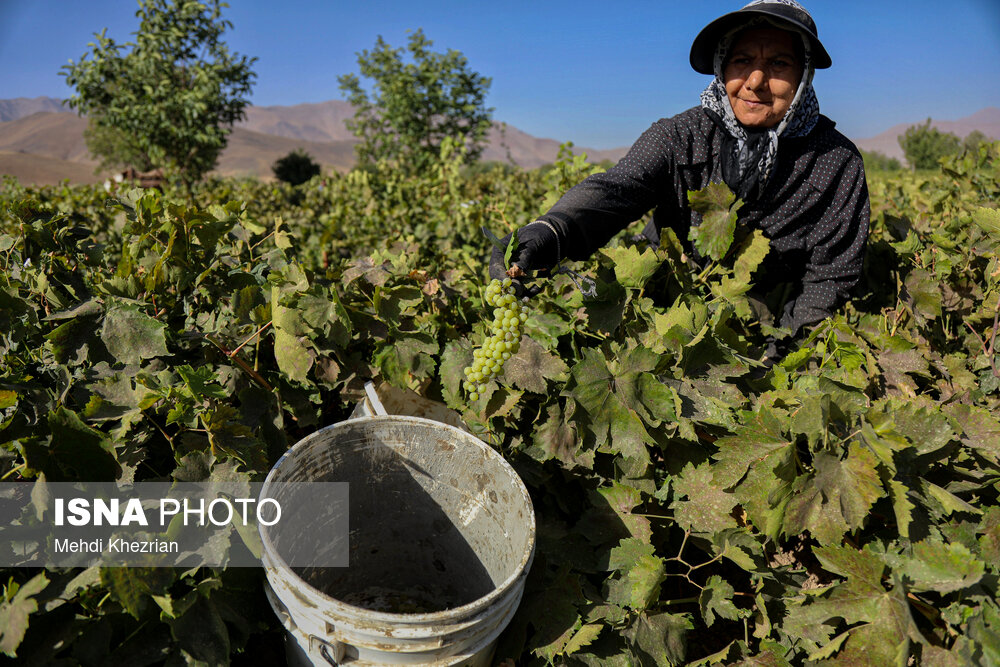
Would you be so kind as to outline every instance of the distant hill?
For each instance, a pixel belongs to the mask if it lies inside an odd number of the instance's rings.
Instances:
[[[64,111],[69,112],[73,110],[64,106],[62,100],[48,97],[38,97],[34,98],[17,98],[5,100],[0,100],[0,122],[15,120],[39,112],[59,112]]]
[[[994,140],[1000,140],[1000,108],[990,107],[981,110],[969,116],[956,120],[940,120],[932,119],[931,126],[943,132],[949,132],[963,138],[976,129]],[[855,139],[854,143],[862,150],[879,152],[887,156],[903,160],[903,152],[897,139],[911,126],[922,124],[927,119],[920,119],[913,122],[896,125],[882,133],[873,137],[865,139]]]
[[[270,179],[272,162],[296,149],[303,149],[327,169],[346,170],[354,164],[354,146],[358,140],[345,128],[344,121],[353,115],[353,109],[346,101],[331,101],[290,106],[248,107],[245,119],[235,126],[215,171],[222,175],[242,175]],[[86,122],[56,99],[41,97],[32,99],[0,100],[0,151],[5,151],[1,173],[12,174],[25,183],[56,183],[65,177],[74,182],[92,182],[103,179],[107,174],[95,175],[96,161],[90,156],[83,139]],[[521,167],[533,168],[555,161],[560,141],[534,137],[515,128],[496,123],[489,134],[483,160],[512,161]],[[619,160],[628,149],[597,150],[577,147],[574,152],[586,152],[590,161]],[[52,173],[45,174],[43,165],[52,166]]]

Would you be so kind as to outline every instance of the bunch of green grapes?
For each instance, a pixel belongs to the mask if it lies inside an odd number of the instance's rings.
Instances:
[[[505,361],[518,352],[523,324],[527,318],[527,308],[517,300],[510,277],[502,281],[494,279],[486,288],[486,303],[494,308],[494,318],[490,325],[489,334],[483,344],[473,352],[473,364],[465,369],[465,387],[469,394],[469,399],[475,401],[489,381],[500,373]]]

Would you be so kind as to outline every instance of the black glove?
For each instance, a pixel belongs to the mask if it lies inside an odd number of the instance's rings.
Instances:
[[[539,287],[526,288],[523,283],[530,279],[535,272],[548,272],[559,260],[559,240],[554,231],[545,224],[539,223],[532,223],[517,230],[518,244],[511,254],[511,266],[515,264],[527,275],[523,278],[514,281],[515,291],[520,298],[523,293],[532,296],[540,291]],[[490,278],[501,280],[507,277],[504,259],[504,251],[494,245],[489,266]],[[500,239],[505,248],[511,238],[511,233]]]

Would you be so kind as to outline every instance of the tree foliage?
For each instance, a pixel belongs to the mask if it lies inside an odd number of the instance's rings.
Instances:
[[[867,151],[861,150],[866,171],[898,171],[902,169],[902,164],[898,159],[890,157],[878,151]]]
[[[989,142],[990,138],[982,132],[978,130],[972,130],[962,141],[962,151],[974,153],[978,151],[980,145]]]
[[[148,159],[148,165],[162,166],[170,177],[182,183],[190,194],[191,186],[214,167],[233,123],[243,118],[254,75],[251,67],[255,59],[230,52],[221,37],[233,24],[221,18],[225,2],[210,0],[204,3],[191,0],[140,0],[136,15],[141,21],[133,43],[118,44],[102,30],[81,59],[63,67],[66,83],[77,91],[67,103],[91,119],[88,145],[93,152],[109,163],[132,163],[140,155]]]
[[[440,53],[429,50],[433,43],[420,29],[411,33],[406,48],[393,48],[379,36],[372,51],[364,50],[357,56],[361,77],[372,80],[370,94],[356,74],[338,76],[340,87],[356,110],[354,118],[347,121],[348,128],[363,141],[356,148],[360,163],[370,165],[381,159],[392,159],[417,170],[436,162],[441,152],[442,142],[449,137],[466,145],[466,162],[474,162],[482,152],[493,109],[485,107],[485,98],[492,80],[472,70],[463,54],[455,49]],[[406,55],[411,62],[403,62]]]
[[[909,166],[914,169],[935,169],[938,165],[938,160],[944,157],[955,155],[960,152],[961,142],[955,134],[942,132],[936,128],[931,127],[931,119],[929,118],[922,124],[909,127],[898,140]]]
[[[321,168],[308,153],[301,149],[297,149],[274,162],[272,166],[272,172],[278,180],[294,185],[302,184],[321,173]]]

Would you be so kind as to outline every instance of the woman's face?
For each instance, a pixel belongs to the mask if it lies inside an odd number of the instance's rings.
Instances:
[[[736,119],[745,126],[760,129],[775,127],[785,115],[794,97],[803,73],[803,64],[796,54],[795,41],[799,38],[790,32],[774,28],[755,28],[744,31],[734,43],[723,71],[725,87]]]

